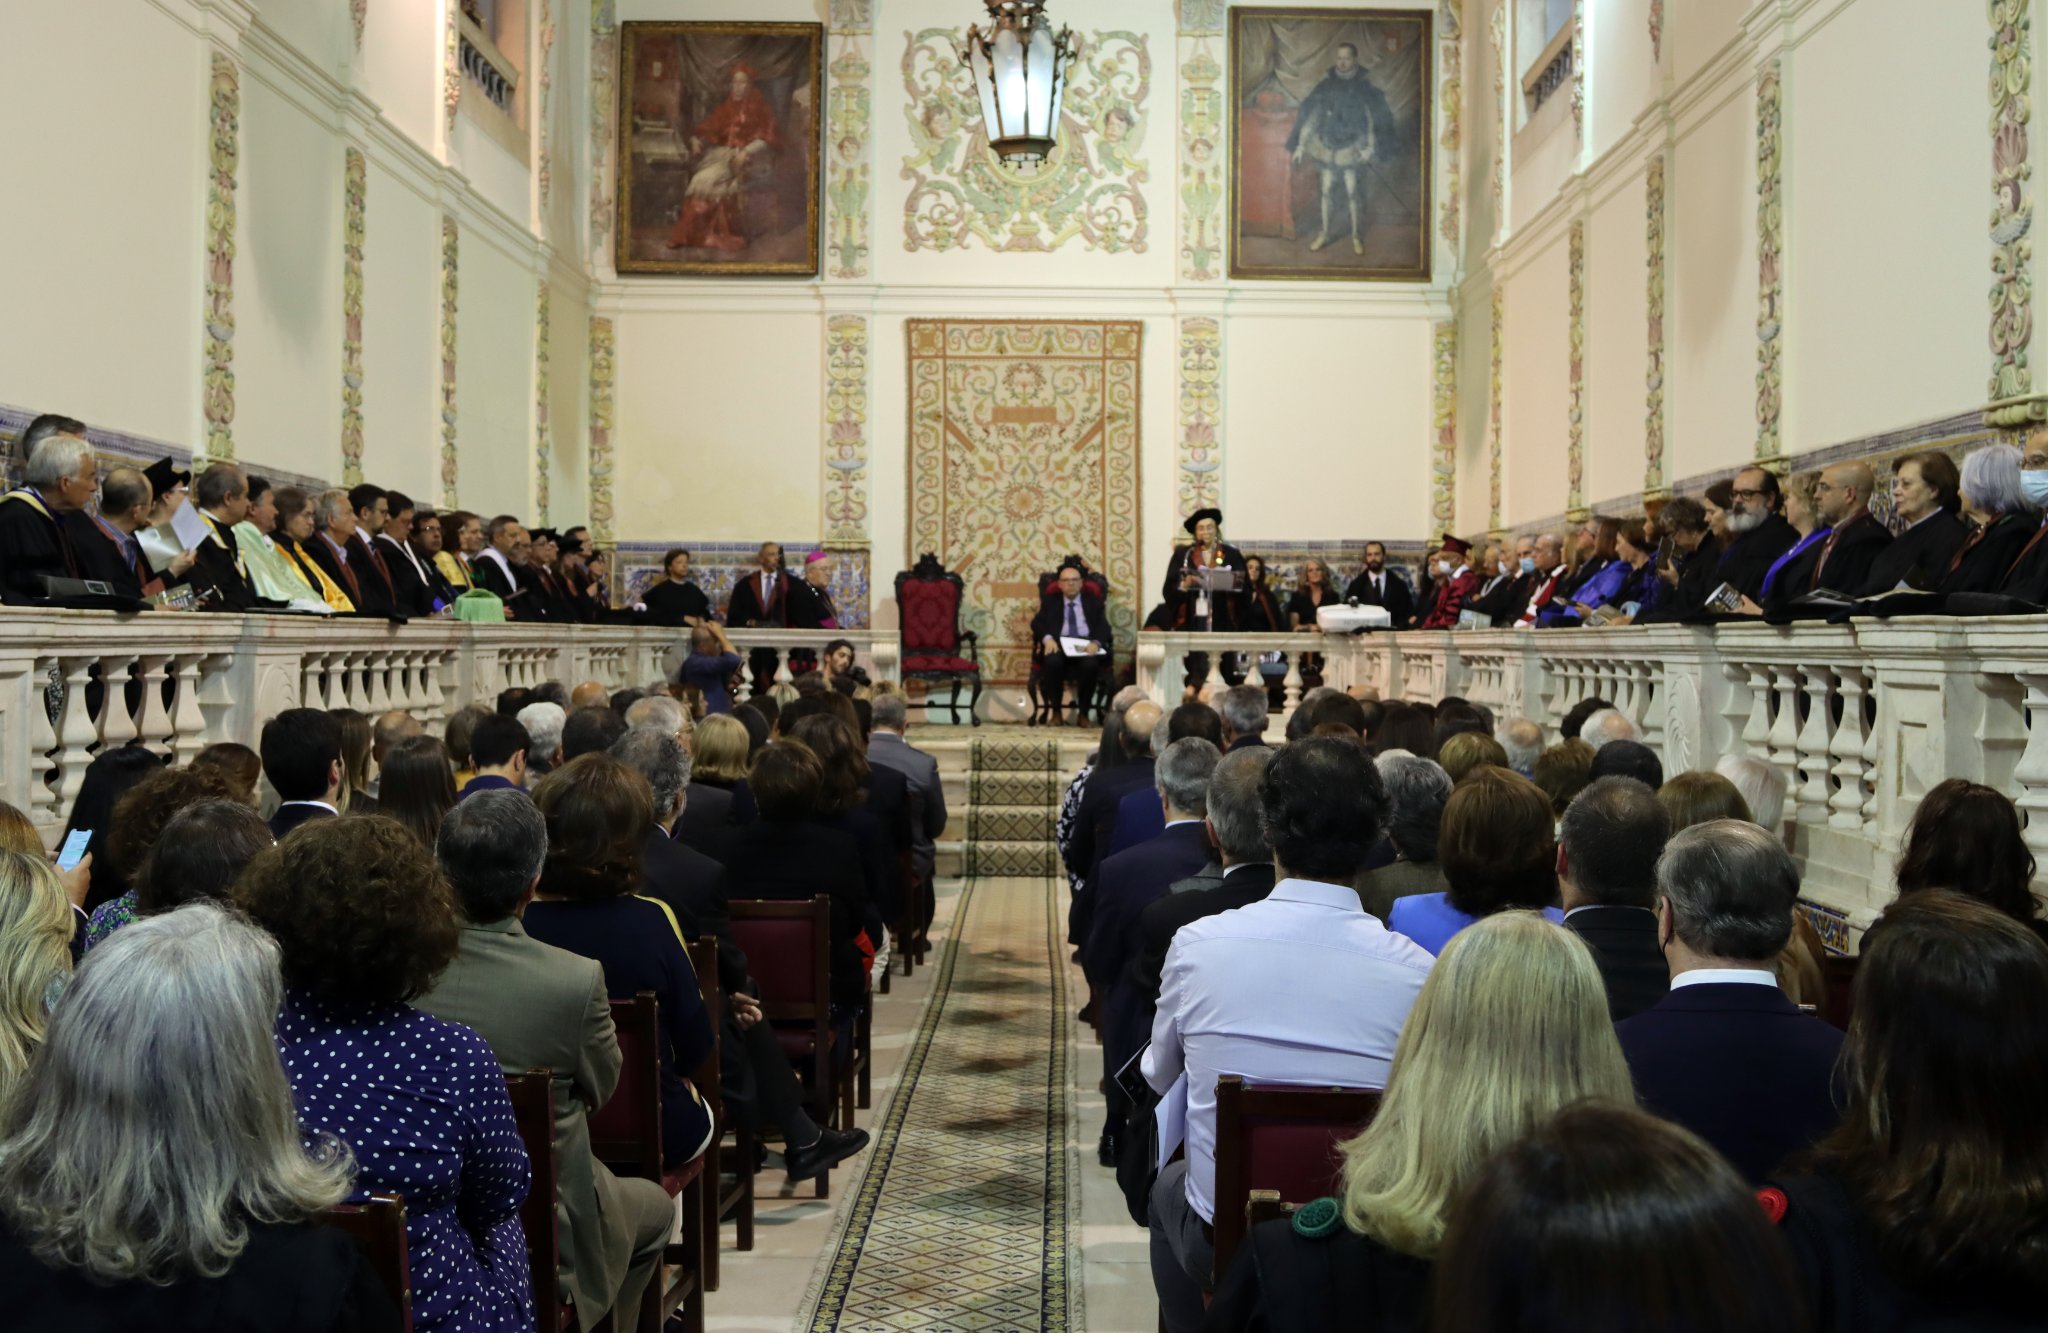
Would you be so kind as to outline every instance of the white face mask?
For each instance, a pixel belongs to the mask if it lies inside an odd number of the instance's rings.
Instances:
[[[1454,566],[1451,561],[1447,559],[1440,559],[1437,563],[1437,567],[1440,573],[1447,575],[1452,574]]]

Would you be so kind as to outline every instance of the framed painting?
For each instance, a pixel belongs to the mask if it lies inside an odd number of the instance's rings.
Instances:
[[[1232,7],[1229,16],[1234,125],[1231,180],[1231,274],[1234,278],[1428,281],[1432,262],[1433,14],[1427,9],[1391,10]]]
[[[814,23],[718,22],[629,22],[622,24],[619,169],[615,263],[620,274],[817,276],[819,270],[819,204],[823,25]]]

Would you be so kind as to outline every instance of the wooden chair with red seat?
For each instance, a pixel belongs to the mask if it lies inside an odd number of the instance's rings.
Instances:
[[[900,572],[895,580],[900,626],[900,676],[906,681],[923,681],[929,685],[950,682],[953,687],[949,708],[950,719],[957,725],[962,685],[972,683],[972,693],[968,705],[971,724],[981,725],[976,707],[983,687],[976,632],[960,628],[960,617],[964,599],[964,582],[959,574],[947,571],[934,553],[925,553],[911,570]]]
[[[738,1250],[753,1250],[755,1137],[750,1127],[733,1123],[727,1116],[722,1093],[721,1052],[717,1042],[692,1081],[713,1113],[715,1129],[712,1148],[706,1152],[717,1156],[706,1164],[705,1215],[705,1288],[711,1292],[719,1289],[720,1226],[728,1215],[736,1220]],[[706,935],[688,947],[703,1001],[716,1030],[721,1030],[725,999],[717,971],[717,938]],[[732,1185],[723,1183],[729,1165],[734,1178]],[[731,1149],[725,1148],[726,1135],[734,1137]]]
[[[1043,644],[1033,642],[1026,692],[1033,707],[1026,725],[1036,726],[1050,721],[1052,702],[1043,697],[1041,682],[1044,657]],[[1075,710],[1083,716],[1093,707],[1100,722],[1108,698],[1114,691],[1112,663],[1105,661],[1103,670],[1098,672],[1094,698],[1074,701]],[[1070,554],[1061,561],[1060,569],[1072,564],[1083,570],[1083,595],[1093,594],[1106,605],[1111,591],[1109,580],[1099,571],[1093,570],[1077,555]],[[1059,573],[1058,568],[1041,573],[1037,582],[1040,601],[1057,590]]]
[[[574,1307],[563,1298],[559,1278],[559,1217],[557,1211],[557,1166],[554,1143],[553,1076],[549,1069],[532,1069],[523,1074],[506,1076],[516,1127],[525,1145],[532,1168],[532,1185],[519,1213],[528,1246],[537,1323],[542,1333],[561,1333],[578,1327],[579,1317]]]
[[[821,895],[807,901],[733,900],[727,905],[733,938],[746,954],[764,1015],[774,1026],[781,1048],[794,1064],[805,1087],[807,1109],[819,1126],[844,1127],[838,1112],[851,1101],[839,1094],[852,1075],[852,1059],[841,1060],[831,1016],[831,900]],[[829,1198],[829,1172],[817,1177],[816,1198]]]
[[[401,1333],[411,1333],[413,1326],[404,1198],[396,1195],[373,1194],[360,1204],[339,1204],[319,1212],[314,1221],[350,1235],[364,1251],[369,1263],[399,1312]]]
[[[680,1311],[687,1333],[702,1333],[704,1285],[704,1155],[673,1171],[664,1169],[657,997],[646,990],[627,1000],[612,999],[611,1010],[622,1059],[620,1078],[610,1100],[588,1117],[592,1155],[618,1175],[658,1181],[671,1198],[681,1197],[682,1240],[668,1244],[663,1254],[664,1274],[658,1281],[659,1301],[643,1303],[639,1324],[640,1333],[661,1333],[666,1320]],[[623,1323],[615,1317],[611,1322],[623,1333]]]
[[[1246,1208],[1253,1189],[1275,1191],[1284,1199],[1304,1201],[1341,1192],[1341,1162],[1335,1146],[1364,1127],[1377,1112],[1382,1093],[1374,1090],[1248,1084],[1235,1075],[1221,1077],[1217,1084],[1214,1210],[1213,1214],[1214,1274],[1219,1280],[1246,1231]]]

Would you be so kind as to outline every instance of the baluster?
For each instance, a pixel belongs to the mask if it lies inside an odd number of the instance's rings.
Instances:
[[[742,662],[737,674],[738,684],[730,690],[734,706],[748,702],[754,695],[753,674],[747,653],[741,652]],[[929,687],[927,687],[927,708],[929,705]]]
[[[69,809],[60,802],[54,789],[56,775],[50,759],[60,746],[48,701],[47,683],[62,670],[56,658],[36,658],[26,683],[31,771],[28,788],[31,818],[42,815],[38,822],[64,822]]]
[[[319,654],[308,654],[301,662],[301,687],[299,692],[302,706],[309,708],[324,708],[326,704],[324,685],[324,656]]]
[[[777,663],[773,678],[774,684],[778,686],[792,685],[794,679],[789,666],[791,650],[779,647],[774,649]]]
[[[2024,705],[2028,736],[2026,747],[2013,773],[2014,785],[2018,788],[2013,800],[2025,818],[2025,841],[2038,857],[2048,856],[2048,674],[2023,674],[2019,678],[2024,688]]]
[[[57,735],[55,813],[61,818],[68,813],[83,783],[86,769],[91,760],[91,748],[98,740],[97,726],[86,705],[86,691],[93,667],[99,660],[95,655],[65,656],[61,661],[64,689]]]
[[[1799,770],[1797,742],[1798,734],[1797,702],[1799,691],[1796,670],[1788,667],[1766,666],[1765,670],[1774,699],[1772,706],[1773,717],[1766,739],[1769,746],[1769,761],[1778,767],[1785,781],[1787,791],[1796,797],[1802,780]]]
[[[1884,693],[1878,689],[1876,675],[1871,673],[1869,701],[1865,707],[1865,737],[1862,755],[1862,778],[1864,789],[1862,808],[1863,827],[1868,834],[1878,833],[1879,802],[1878,759],[1881,750],[1880,739],[1884,705]]]
[[[137,676],[141,690],[138,726],[138,736],[146,747],[160,755],[168,755],[171,749],[169,742],[172,732],[171,719],[165,707],[165,684],[170,678],[165,665],[171,660],[167,654],[146,654],[137,658]]]
[[[1770,761],[1770,747],[1772,688],[1769,669],[1761,665],[1731,668],[1731,673],[1740,672],[1746,677],[1749,696],[1749,712],[1740,734],[1744,753]]]
[[[99,736],[103,745],[112,746],[124,745],[139,735],[136,715],[130,712],[127,701],[127,693],[131,672],[137,661],[134,654],[119,654],[102,659],[103,702],[98,723]]]
[[[351,706],[348,677],[352,664],[352,654],[330,655],[326,660],[326,681],[323,696],[326,701],[324,706],[330,709]]]
[[[207,720],[200,701],[202,667],[206,660],[203,654],[179,655],[175,660],[176,683],[173,699],[172,725],[173,735],[171,746],[174,764],[187,765],[207,742]]]
[[[402,675],[404,654],[390,652],[379,652],[369,656],[367,660],[366,678],[367,690],[365,697],[364,711],[373,719],[393,709],[390,675],[400,674],[398,693],[402,698],[404,693]]]
[[[1860,830],[1863,824],[1864,785],[1866,774],[1862,763],[1866,739],[1863,703],[1867,691],[1868,672],[1861,668],[1850,667],[1838,671],[1841,719],[1835,730],[1827,751],[1837,760],[1829,771],[1834,789],[1828,800],[1828,824],[1833,827]],[[2048,765],[2048,742],[2044,742],[2043,762]],[[2030,749],[2034,743],[2030,735]]]
[[[1283,714],[1291,716],[1300,702],[1302,691],[1302,678],[1300,670],[1300,653],[1288,653],[1286,657],[1287,661],[1287,671],[1283,681]],[[1263,687],[1263,677],[1258,677],[1259,682]]]
[[[1825,819],[1829,804],[1829,757],[1831,753],[1831,722],[1830,697],[1834,688],[1834,671],[1827,666],[1809,665],[1802,668],[1808,702],[1807,716],[1795,739],[1802,782],[1796,794],[1802,817],[1815,823]]]

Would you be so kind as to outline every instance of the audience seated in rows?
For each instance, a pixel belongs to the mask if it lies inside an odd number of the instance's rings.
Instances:
[[[277,942],[254,925],[210,902],[197,902],[137,924],[93,954],[52,1014],[42,1051],[23,1077],[9,1085],[0,1119],[0,1276],[16,1327],[103,1333],[142,1327],[267,1329],[282,1333],[383,1333],[398,1326],[398,1315],[366,1257],[348,1236],[313,1224],[315,1214],[347,1197],[364,1158],[313,1123],[302,1132],[272,1032],[283,999]],[[417,1310],[446,1308],[443,1274],[415,1263]],[[0,856],[0,880],[12,879],[18,855]]]
[[[92,911],[80,945],[88,949],[142,912],[140,897],[146,867],[165,830],[181,812],[205,802],[233,802],[235,788],[220,770],[195,766],[177,769],[157,768],[123,795],[108,815],[107,863],[129,887],[119,896],[102,903]],[[180,856],[187,850],[179,848],[172,853]]]
[[[195,768],[169,771],[140,785],[116,812],[132,817],[119,826],[126,835],[154,823],[151,816],[171,809],[148,846],[128,892],[94,911],[82,944],[87,952],[103,944],[111,934],[134,921],[171,911],[199,899],[226,901],[244,869],[275,842],[267,825],[249,805],[207,794],[213,789],[205,770]],[[134,797],[148,801],[148,808],[138,807]],[[161,784],[162,800],[152,790]]]
[[[1185,1099],[1186,1156],[1161,1169],[1150,1194],[1151,1264],[1165,1326],[1174,1333],[1199,1327],[1214,1258],[1207,1230],[1214,1213],[1215,1089],[1219,1074],[1238,1074],[1250,1081],[1362,1087],[1383,1086],[1402,1025],[1434,962],[1424,949],[1393,934],[1361,908],[1352,885],[1387,816],[1384,790],[1369,760],[1356,742],[1314,737],[1287,745],[1267,766],[1260,794],[1277,883],[1266,897],[1241,908],[1198,920],[1178,930],[1166,958],[1152,1038],[1142,1060],[1142,1074],[1155,1094]]]
[[[1649,786],[1628,777],[1605,777],[1590,783],[1567,808],[1558,831],[1557,875],[1566,925],[1591,947],[1606,988],[1611,1019],[1619,1022],[1655,1005],[1669,990],[1669,972],[1658,937],[1656,865],[1670,836],[1672,820]]]
[[[331,714],[319,709],[295,708],[282,711],[264,725],[259,746],[265,776],[280,798],[280,804],[268,823],[277,839],[308,822],[339,815],[345,781],[340,724]]]
[[[1100,859],[1104,860],[1157,836],[1165,828],[1165,818],[1156,791],[1141,789],[1125,793],[1119,802],[1113,818],[1110,840]],[[1180,705],[1167,715],[1163,745],[1156,728],[1152,737],[1152,748],[1155,758],[1166,747],[1190,737],[1204,739],[1220,752],[1229,742],[1228,732],[1216,709],[1201,701],[1190,701]]]
[[[1992,788],[1955,778],[1937,784],[1922,798],[1910,824],[1895,878],[1901,898],[1926,890],[1952,890],[1980,900],[2048,940],[2048,923],[2041,898],[2031,889],[2037,864],[2025,841],[2018,811],[2009,798]]]
[[[1374,763],[1389,800],[1385,839],[1395,856],[1392,861],[1363,872],[1355,883],[1364,909],[1387,922],[1396,900],[1410,896],[1445,892],[1448,887],[1437,858],[1443,812],[1455,784],[1446,769],[1434,761],[1401,751],[1382,753]]]
[[[1516,908],[1540,910],[1553,921],[1563,919],[1557,904],[1556,845],[1550,803],[1533,783],[1501,768],[1482,768],[1468,775],[1452,792],[1444,808],[1436,854],[1447,886],[1443,893],[1417,893],[1394,900],[1387,925],[1434,955],[1451,937],[1481,917]]]
[[[443,821],[458,799],[454,769],[443,742],[431,736],[417,735],[399,742],[384,761],[381,776],[380,812],[404,825],[426,847],[435,847]]]
[[[531,1186],[531,1173],[498,1062],[482,1036],[413,1007],[454,959],[461,936],[451,890],[429,850],[396,821],[374,816],[305,821],[252,863],[235,887],[235,904],[278,941],[286,993],[276,1043],[306,1130],[341,1140],[355,1165],[350,1198],[390,1192],[404,1196],[415,1329],[427,1330],[531,1326],[535,1313],[519,1208]]]
[[[1343,1145],[1342,1197],[1313,1203],[1292,1219],[1255,1226],[1220,1285],[1207,1323],[1178,1324],[1162,1284],[1167,1328],[1200,1327],[1220,1332],[1357,1326],[1420,1331],[1428,1326],[1432,1274],[1455,1206],[1488,1159],[1565,1108],[1591,1098],[1628,1106],[1634,1100],[1597,969],[1587,948],[1572,935],[1526,911],[1508,911],[1489,917],[1453,938],[1433,967],[1425,954],[1414,963],[1420,993],[1397,1007],[1380,996],[1373,1018],[1393,1022],[1366,1050],[1399,1033],[1389,1066],[1362,1080],[1354,1068],[1320,1082],[1385,1088],[1378,1112],[1360,1135]],[[1316,1021],[1358,1023],[1347,1008],[1303,1003]],[[1313,946],[1305,940],[1292,950],[1297,968]],[[1155,1223],[1153,1250],[1156,1275],[1162,1239]],[[1293,1081],[1314,1067],[1304,1060],[1293,1069]]]

